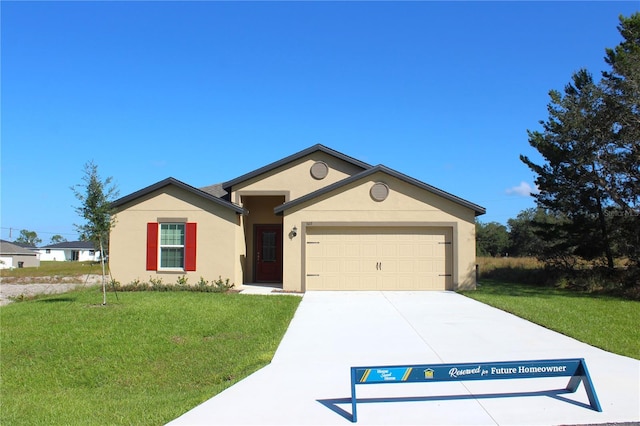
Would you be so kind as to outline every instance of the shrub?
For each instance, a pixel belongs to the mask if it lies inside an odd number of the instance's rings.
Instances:
[[[223,282],[221,277],[219,277],[219,279],[214,282],[214,287],[216,292],[226,292],[230,290],[234,287],[234,283],[229,283],[230,280],[228,278],[224,281]]]
[[[228,278],[224,280],[220,277],[216,280],[211,282],[201,277],[199,281],[193,285],[188,285],[188,278],[185,276],[179,276],[174,284],[167,284],[163,282],[162,278],[156,278],[150,277],[148,282],[141,282],[138,278],[128,284],[124,285],[115,280],[112,280],[110,289],[113,291],[131,292],[140,291],[163,291],[165,292],[172,291],[211,292],[222,293],[228,292],[233,289],[234,285]]]

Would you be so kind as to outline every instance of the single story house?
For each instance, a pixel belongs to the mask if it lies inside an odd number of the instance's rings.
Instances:
[[[72,241],[70,242],[62,242],[38,248],[38,252],[40,253],[40,259],[43,261],[100,261],[100,251],[96,249],[92,242],[84,241]]]
[[[275,283],[287,291],[326,290],[454,290],[475,288],[475,217],[486,212],[482,207],[382,165],[373,166],[322,145],[314,146],[221,184],[197,188],[170,177],[119,199],[114,202],[116,225],[110,234],[110,267],[113,277],[124,284],[136,280],[161,279],[166,283],[175,282],[179,276],[186,276],[189,283],[195,284],[201,277],[207,280],[228,279],[237,286],[246,283]]]
[[[2,240],[0,240],[0,269],[8,269],[28,267],[36,267],[40,266],[40,262],[39,253],[19,245]]]

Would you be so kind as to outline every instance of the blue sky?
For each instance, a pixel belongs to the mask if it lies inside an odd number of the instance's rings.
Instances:
[[[604,50],[621,42],[617,28],[619,14],[628,16],[640,8],[636,2],[5,2],[1,2],[1,239],[16,239],[21,228],[36,231],[45,245],[54,233],[76,240],[74,224],[81,221],[73,209],[78,203],[69,187],[80,183],[86,161],[94,160],[103,178],[111,175],[123,196],[170,176],[197,187],[226,181],[318,143],[374,165],[380,163],[487,208],[480,220],[504,223],[535,202],[525,193],[533,185],[534,175],[518,158],[521,153],[540,160],[527,143],[527,129],[539,130],[539,121],[547,119],[548,90],[563,88],[573,72],[584,66],[597,76],[605,69]]]

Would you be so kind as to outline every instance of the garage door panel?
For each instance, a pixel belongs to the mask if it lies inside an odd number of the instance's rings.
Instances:
[[[377,290],[387,290],[385,291],[401,290],[400,285],[401,281],[398,276],[387,275],[381,276],[378,283]]]
[[[378,254],[378,249],[376,244],[375,241],[365,241],[360,243],[359,247],[360,253],[359,251],[361,257],[375,258]]]
[[[393,257],[398,257],[398,248],[396,243],[392,241],[388,241],[382,240],[379,245],[379,249],[378,251],[380,256],[384,258]]]
[[[361,261],[359,260],[346,260],[342,263],[344,263],[344,270],[341,272],[350,273],[359,273],[364,272],[362,266],[363,266]]]
[[[398,245],[398,256],[402,258],[411,258],[420,255],[420,248],[414,243],[410,243],[404,242]]]
[[[404,228],[388,227],[384,228],[366,227],[342,228],[308,227],[307,234],[306,271],[307,275],[306,288],[310,290],[318,289],[337,290],[414,290],[419,289],[442,290],[451,288],[452,253],[451,228],[408,227]]]
[[[401,271],[407,274],[411,274],[412,275],[417,272],[419,272],[418,268],[419,264],[419,260],[409,259],[402,259],[398,261],[398,271]]]

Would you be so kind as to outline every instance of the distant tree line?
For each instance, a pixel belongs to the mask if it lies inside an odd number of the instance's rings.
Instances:
[[[40,245],[43,241],[38,235],[36,231],[26,230],[28,229],[22,229],[18,237],[14,241],[14,242],[23,246],[34,247],[34,248]],[[68,241],[67,239],[61,235],[57,234],[50,238],[49,244],[56,244]]]
[[[516,218],[509,219],[506,226],[497,222],[490,222],[486,223],[476,220],[476,252],[478,256],[505,257],[532,257],[543,258],[550,247],[560,243],[552,234],[548,235],[545,230],[560,222],[561,218],[540,208],[530,208],[519,213]]]

